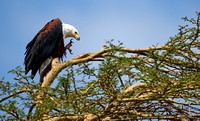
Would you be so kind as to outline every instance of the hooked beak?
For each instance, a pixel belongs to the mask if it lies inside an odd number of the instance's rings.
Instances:
[[[79,36],[78,38],[75,39],[79,41],[80,39],[80,38]]]
[[[80,40],[80,38],[78,34],[76,32],[74,36],[74,37],[76,40]]]

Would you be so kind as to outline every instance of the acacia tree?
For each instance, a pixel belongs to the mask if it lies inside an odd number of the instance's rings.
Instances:
[[[153,119],[186,120],[194,120],[200,118],[200,55],[199,51],[200,47],[199,36],[200,17],[200,13],[197,12],[197,19],[182,18],[190,25],[180,26],[178,34],[170,39],[165,45],[146,48],[131,49],[123,47],[121,42],[117,45],[112,44],[112,40],[106,43],[102,49],[95,53],[85,53],[71,59],[65,61],[59,64],[58,59],[53,59],[50,70],[46,77],[44,77],[48,69],[46,68],[40,78],[40,83],[35,83],[30,76],[26,76],[21,66],[9,72],[17,75],[14,79],[16,83],[11,83],[3,79],[0,83],[1,88],[0,111],[1,120],[51,120],[55,121],[60,120],[127,120]],[[50,85],[55,81],[59,81],[55,87]],[[61,76],[57,76],[62,70],[64,74]]]

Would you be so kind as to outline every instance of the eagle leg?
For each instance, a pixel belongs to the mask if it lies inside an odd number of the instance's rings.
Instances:
[[[72,45],[73,41],[72,40],[74,39],[71,39],[69,43],[65,46],[65,50],[67,50],[71,53],[69,54],[73,54],[71,49],[70,48]]]

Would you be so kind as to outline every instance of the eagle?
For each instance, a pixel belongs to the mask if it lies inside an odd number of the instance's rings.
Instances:
[[[77,29],[73,26],[68,24],[62,23],[60,19],[58,18],[56,18],[47,23],[35,36],[27,45],[26,47],[24,63],[25,67],[26,75],[31,69],[32,71],[32,73],[30,73],[34,76],[32,77],[33,79],[39,69],[39,73],[41,73],[42,69],[46,66],[50,64],[51,60],[55,58],[59,58],[59,60],[62,60],[64,55],[65,57],[66,55],[66,50],[64,44],[64,39],[68,37],[72,37],[78,40],[80,40],[80,38]]]

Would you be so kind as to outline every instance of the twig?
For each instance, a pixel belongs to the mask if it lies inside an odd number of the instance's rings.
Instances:
[[[25,90],[21,90],[13,93],[5,97],[0,99],[0,103],[9,98],[16,95],[21,93],[28,92],[32,93],[33,91],[29,89],[23,89]]]

